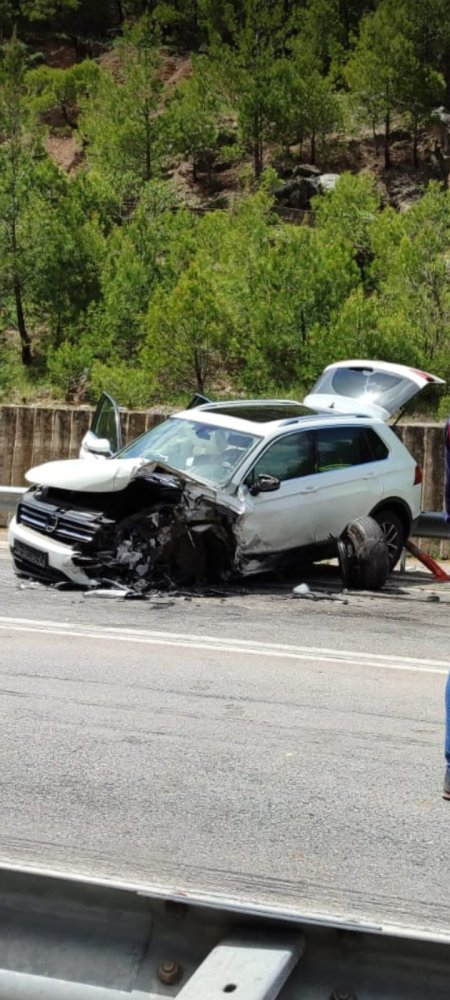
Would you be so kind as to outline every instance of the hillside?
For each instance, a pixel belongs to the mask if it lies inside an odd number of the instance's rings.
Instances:
[[[1,8],[0,119],[0,282],[0,397],[4,400],[40,399],[93,400],[105,385],[130,405],[183,400],[193,391],[300,394],[327,361],[353,353],[381,356],[450,374],[448,133],[446,110],[450,86],[450,13],[444,0],[288,0],[188,0],[184,2],[98,2],[94,10],[87,0],[29,0],[19,6],[12,0]]]

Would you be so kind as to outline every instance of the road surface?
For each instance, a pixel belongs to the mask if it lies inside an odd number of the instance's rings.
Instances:
[[[0,861],[106,877],[170,891],[253,900],[310,917],[330,914],[337,921],[406,926],[433,933],[450,933],[450,875],[448,859],[450,804],[441,800],[444,685],[449,661],[450,589],[404,583],[382,596],[350,595],[349,602],[295,600],[288,587],[251,589],[225,596],[161,597],[146,601],[115,601],[20,584],[13,576],[6,550],[0,552],[0,650],[2,792],[0,802]]]

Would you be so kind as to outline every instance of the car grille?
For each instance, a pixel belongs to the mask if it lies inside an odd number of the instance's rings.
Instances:
[[[74,545],[79,544],[88,545],[93,543],[99,533],[109,521],[99,511],[79,510],[41,501],[31,494],[19,503],[17,514],[18,522],[40,533],[64,543]]]

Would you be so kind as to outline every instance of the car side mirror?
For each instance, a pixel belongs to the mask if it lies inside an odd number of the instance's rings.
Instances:
[[[274,492],[280,488],[280,481],[277,477],[267,474],[260,474],[255,479],[249,489],[250,495],[255,496],[262,492]]]
[[[82,446],[83,450],[94,455],[105,457],[109,457],[113,454],[110,441],[106,438],[98,438],[93,432],[89,430],[83,439]]]

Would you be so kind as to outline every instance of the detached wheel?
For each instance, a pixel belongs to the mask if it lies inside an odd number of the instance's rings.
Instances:
[[[352,589],[371,590],[379,590],[385,582],[390,572],[390,566],[388,548],[381,528],[375,520],[367,515],[356,519],[349,523],[338,541],[338,554],[344,585]]]
[[[405,542],[405,528],[400,518],[393,510],[386,508],[378,511],[373,514],[373,518],[380,526],[382,531],[388,548],[390,569],[391,570],[395,567],[401,555]]]

